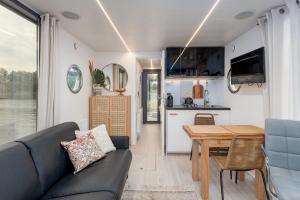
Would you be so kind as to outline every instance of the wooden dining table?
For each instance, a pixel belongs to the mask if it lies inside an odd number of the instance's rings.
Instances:
[[[210,172],[209,161],[209,148],[216,147],[230,147],[231,141],[234,134],[253,134],[257,136],[257,134],[262,134],[264,137],[264,129],[255,126],[249,125],[186,125],[182,127],[188,135],[192,140],[192,177],[194,181],[201,181],[200,192],[203,200],[209,200],[209,176]],[[264,188],[262,178],[257,170],[255,173],[255,181],[256,195],[259,200],[264,200]],[[199,147],[201,144],[201,164],[200,177],[199,174]]]

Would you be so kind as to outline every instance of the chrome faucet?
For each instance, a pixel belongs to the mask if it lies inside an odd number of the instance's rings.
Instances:
[[[204,107],[208,107],[209,105],[209,98],[208,85],[208,81],[206,81],[206,84],[204,94]]]

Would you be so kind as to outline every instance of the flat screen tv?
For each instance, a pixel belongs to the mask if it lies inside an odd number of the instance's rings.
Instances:
[[[243,84],[260,83],[264,83],[265,81],[265,58],[264,47],[263,47],[261,48],[260,48],[240,56],[235,58],[231,60],[231,83],[234,84]]]

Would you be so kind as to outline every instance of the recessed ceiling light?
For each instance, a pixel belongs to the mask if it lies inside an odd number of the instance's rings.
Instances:
[[[123,37],[115,25],[105,9],[100,1],[101,0],[96,0],[97,3],[99,7],[102,11],[109,22],[113,28],[120,39],[127,50],[127,51],[131,53],[131,49],[128,46]]]
[[[77,14],[73,12],[68,11],[64,11],[61,13],[65,18],[69,19],[76,20],[80,19],[80,16]]]
[[[245,11],[241,12],[234,16],[235,19],[240,20],[246,19],[251,17],[254,16],[254,12],[252,11]]]

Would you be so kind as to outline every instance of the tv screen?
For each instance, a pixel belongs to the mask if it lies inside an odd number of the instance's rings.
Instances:
[[[231,60],[231,77],[232,84],[253,83],[261,83],[265,82],[265,74],[264,49],[263,47],[245,54]]]

